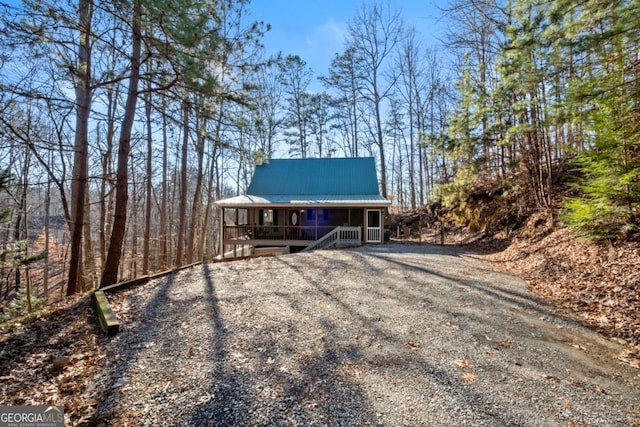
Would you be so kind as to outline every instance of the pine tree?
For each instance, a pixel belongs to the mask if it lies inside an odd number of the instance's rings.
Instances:
[[[583,8],[567,36],[584,55],[583,66],[590,67],[589,79],[575,82],[571,88],[569,101],[580,104],[581,117],[587,128],[588,141],[587,150],[579,153],[576,163],[584,178],[576,185],[583,195],[569,199],[566,205],[567,211],[564,217],[567,223],[577,228],[578,234],[597,239],[640,237],[640,81],[640,63],[637,57],[637,51],[640,44],[640,5],[632,1],[619,1],[602,10],[597,4],[589,3]]]

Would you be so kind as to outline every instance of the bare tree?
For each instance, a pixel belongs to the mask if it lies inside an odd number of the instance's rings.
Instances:
[[[283,88],[279,73],[278,66],[274,60],[269,60],[259,66],[254,78],[255,78],[255,107],[252,112],[252,118],[254,131],[259,142],[260,148],[265,154],[268,160],[272,157],[276,142],[277,133],[281,126],[283,120],[281,116],[283,92]]]
[[[387,197],[387,180],[382,110],[384,100],[389,96],[393,88],[392,84],[385,84],[383,76],[385,68],[392,53],[402,38],[402,20],[399,12],[391,10],[388,4],[384,6],[377,4],[367,5],[363,4],[354,18],[349,24],[347,43],[354,51],[363,81],[360,87],[361,94],[370,104],[373,110],[375,143],[378,149],[380,159],[381,181],[381,192],[383,197]]]

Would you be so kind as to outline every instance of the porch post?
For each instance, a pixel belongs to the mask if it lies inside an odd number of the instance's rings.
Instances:
[[[225,209],[224,207],[220,207],[219,224],[219,252],[221,255],[223,259],[224,257],[224,213]]]

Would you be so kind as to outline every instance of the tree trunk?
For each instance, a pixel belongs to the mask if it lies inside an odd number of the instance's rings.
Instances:
[[[77,108],[74,147],[74,162],[71,195],[71,222],[70,226],[71,232],[70,263],[66,294],[71,296],[80,290],[81,270],[81,247],[88,169],[88,123],[90,114],[91,94],[91,36],[92,2],[88,0],[79,0],[78,10],[79,14],[80,41],[78,48],[78,61],[75,90]]]
[[[47,258],[45,260],[43,275],[43,295],[46,300],[49,296],[49,268],[50,246],[50,216],[51,194],[51,184],[48,180],[46,190],[44,210],[45,210],[44,226],[45,238],[45,250],[47,254]]]
[[[119,139],[118,161],[116,181],[116,200],[113,224],[105,266],[101,280],[100,287],[116,283],[121,256],[126,225],[128,193],[128,161],[130,150],[131,135],[136,109],[136,104],[138,96],[138,84],[139,80],[142,37],[141,32],[141,0],[133,0],[132,41],[131,71],[124,116]]]
[[[18,213],[15,218],[15,225],[13,231],[13,241],[16,242],[20,241],[21,227],[21,223],[23,218],[22,211],[26,208],[25,203],[24,197],[21,197],[18,207]],[[21,283],[21,273],[19,268],[15,266],[15,278],[14,291],[17,293],[19,290]]]
[[[198,224],[201,224],[202,196],[203,169],[204,161],[204,147],[205,141],[204,134],[198,130],[196,149],[197,160],[196,187],[195,185],[191,214],[191,225],[188,242],[187,253],[187,262],[194,262],[195,238],[197,234]],[[207,119],[203,118],[201,124],[200,122],[198,128],[206,129]]]
[[[381,113],[380,110],[380,100],[377,98],[375,106],[376,120],[377,140],[376,142],[379,149],[380,155],[380,168],[381,172],[380,179],[380,188],[382,197],[387,198],[387,181],[386,170],[385,151],[383,134]]]
[[[130,276],[128,277],[134,278],[138,276],[137,268],[138,268],[138,226],[138,185],[135,172],[135,167],[132,163],[131,170],[131,180],[132,194],[131,207],[132,213],[131,230],[131,259]]]
[[[23,176],[23,181],[21,199],[22,210],[21,214],[23,217],[23,231],[26,242],[24,250],[24,259],[29,258],[29,248],[30,244],[29,240],[28,217],[28,193],[29,175],[30,159],[28,146],[25,149],[25,154]],[[30,271],[29,264],[25,263],[25,286],[28,310],[30,312],[32,312],[32,295]],[[30,122],[31,113],[30,109],[28,113]],[[16,268],[19,275],[19,264]]]
[[[201,230],[199,253],[199,258],[206,262],[210,259],[211,252],[208,248],[211,246],[208,244],[211,240],[209,232],[213,230],[211,222],[211,214],[213,202],[214,170],[215,164],[216,146],[213,147],[213,152],[208,163],[208,175],[206,201],[204,219]]]
[[[146,183],[144,231],[143,255],[142,274],[147,275],[149,271],[150,245],[151,235],[152,187],[152,135],[151,112],[151,83],[149,82],[147,87],[148,91],[146,95],[145,104],[145,110],[147,133]]]
[[[83,290],[87,290],[95,288],[96,284],[96,277],[95,264],[94,251],[91,236],[91,229],[90,225],[91,223],[89,189],[87,185],[85,198],[84,221],[83,229],[84,239],[84,243],[83,256],[84,260],[83,275]]]
[[[167,234],[167,204],[168,194],[167,183],[168,161],[168,143],[167,130],[166,101],[166,97],[162,97],[162,116],[163,120],[162,129],[163,146],[162,157],[162,169],[161,200],[159,225],[160,243],[160,267],[164,269],[169,265]]]
[[[179,267],[183,265],[183,257],[185,241],[186,224],[187,196],[188,183],[187,168],[188,145],[189,137],[189,104],[186,99],[183,103],[183,139],[181,165],[181,179],[180,194],[179,217],[179,227],[177,239],[176,260],[176,266]]]

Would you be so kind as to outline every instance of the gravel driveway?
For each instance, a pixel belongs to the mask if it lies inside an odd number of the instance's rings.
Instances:
[[[498,271],[459,248],[426,245],[392,244],[337,251],[321,251],[198,266],[109,297],[124,326],[107,348],[106,368],[96,380],[112,391],[98,408],[103,425],[193,425],[522,426],[640,426],[640,371],[617,360],[624,348],[573,322],[559,316],[527,290],[524,281]]]

